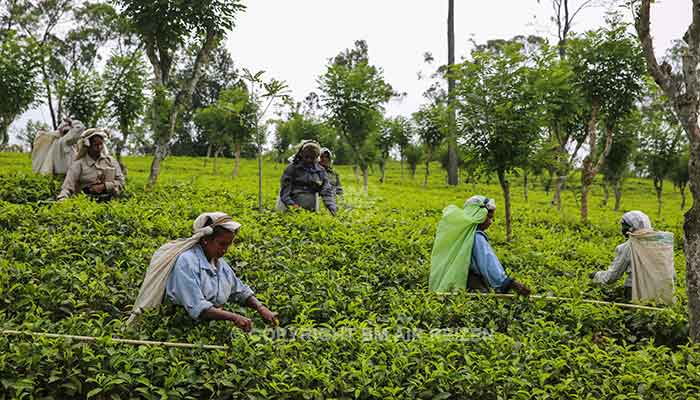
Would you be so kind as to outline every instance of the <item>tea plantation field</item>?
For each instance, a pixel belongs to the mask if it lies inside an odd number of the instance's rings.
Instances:
[[[633,310],[585,303],[580,299],[622,300],[622,282],[606,289],[590,284],[588,273],[608,266],[621,239],[617,225],[622,212],[599,206],[602,192],[597,185],[593,193],[590,225],[580,225],[574,195],[566,191],[562,213],[552,209],[540,183],[535,181],[525,202],[519,178],[513,177],[514,240],[506,244],[501,192],[495,181],[449,188],[436,165],[427,188],[422,187],[421,168],[415,180],[401,177],[398,163],[390,165],[387,182],[379,185],[377,175],[370,177],[369,196],[362,196],[349,167],[339,167],[348,194],[336,219],[326,212],[281,214],[272,211],[283,165],[265,163],[265,213],[258,212],[256,162],[243,161],[240,178],[230,178],[231,160],[221,163],[218,176],[199,158],[170,158],[165,161],[157,190],[144,191],[150,158],[125,158],[129,173],[126,199],[101,205],[80,197],[60,203],[47,201],[61,183],[31,174],[28,154],[0,153],[0,328],[4,329],[99,337],[95,344],[60,338],[0,335],[0,398],[191,399],[324,398],[527,399],[562,398],[613,399],[687,399],[700,397],[700,347],[688,345],[680,195],[667,184],[662,215],[656,216],[656,201],[650,180],[627,180],[622,210],[641,209],[650,215],[656,228],[676,234],[677,304],[662,311]],[[227,255],[241,278],[255,289],[258,298],[280,314],[281,329],[270,330],[252,310],[239,310],[254,321],[256,329],[248,335],[226,322],[193,323],[184,312],[166,306],[146,314],[135,328],[124,324],[153,251],[168,240],[189,235],[193,219],[203,211],[226,211],[244,226]],[[442,209],[449,204],[460,205],[475,192],[496,198],[500,207],[489,233],[495,250],[510,273],[539,294],[575,298],[571,301],[435,295],[427,292],[431,245]],[[226,351],[129,345],[112,342],[111,337],[227,346]]]

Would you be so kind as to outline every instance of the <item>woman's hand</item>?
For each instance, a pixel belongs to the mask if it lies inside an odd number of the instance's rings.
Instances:
[[[531,292],[531,290],[525,285],[517,281],[513,281],[512,287],[513,287],[516,292],[520,295],[525,296],[529,296]]]
[[[233,314],[232,319],[232,323],[233,321],[236,325],[236,326],[243,330],[243,331],[249,333],[252,329],[252,322],[251,320],[247,318],[237,314]]]
[[[266,307],[262,305],[257,310],[261,317],[266,321],[273,326],[277,326],[279,324],[278,317],[278,313],[276,313],[271,311]]]
[[[93,193],[98,193],[96,194],[102,193],[106,191],[106,185],[103,183],[97,183],[99,184],[95,184],[90,187],[90,191]]]

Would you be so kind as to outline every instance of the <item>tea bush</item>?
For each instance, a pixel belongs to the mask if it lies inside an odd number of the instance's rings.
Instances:
[[[339,166],[348,193],[336,219],[326,212],[280,214],[272,211],[283,165],[265,163],[265,212],[257,212],[257,179],[254,162],[243,161],[240,178],[212,174],[201,158],[167,158],[157,189],[145,191],[149,159],[125,158],[130,172],[126,199],[100,205],[81,196],[59,203],[47,201],[59,188],[61,182],[31,175],[27,155],[0,153],[0,318],[1,328],[99,337],[98,343],[22,336],[0,336],[0,398],[379,398],[591,398],[692,399],[700,391],[700,358],[697,346],[688,344],[680,196],[668,190],[661,217],[652,214],[656,207],[650,181],[628,181],[623,200],[625,208],[647,210],[658,228],[676,235],[677,303],[662,311],[638,311],[581,302],[586,298],[622,301],[621,282],[609,288],[590,284],[589,272],[607,268],[621,239],[617,225],[621,212],[593,207],[590,226],[578,224],[576,203],[568,192],[561,214],[549,208],[549,197],[534,186],[526,203],[514,185],[514,241],[507,243],[499,216],[489,232],[494,248],[509,272],[532,287],[537,294],[571,297],[572,301],[548,301],[430,294],[427,289],[431,247],[442,207],[461,203],[475,192],[501,199],[499,187],[486,183],[448,188],[437,173],[426,188],[401,175],[397,165],[390,165],[385,185],[371,184],[369,197],[361,195],[350,168]],[[146,313],[135,327],[124,326],[152,252],[168,240],[189,235],[193,219],[201,212],[225,210],[244,226],[226,257],[263,302],[280,314],[282,328],[270,331],[251,310],[242,310],[258,327],[248,336],[226,322],[194,322],[181,310],[168,305]],[[110,337],[225,345],[227,350],[184,349],[116,344]]]

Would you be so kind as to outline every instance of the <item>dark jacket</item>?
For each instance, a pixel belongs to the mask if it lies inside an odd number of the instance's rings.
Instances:
[[[281,178],[280,198],[281,202],[288,206],[298,204],[304,208],[315,212],[315,194],[319,193],[326,207],[335,214],[337,208],[335,202],[335,197],[333,188],[330,183],[323,167],[316,163],[311,166],[305,166],[300,162],[288,164]],[[313,194],[313,204],[305,199],[309,199]]]

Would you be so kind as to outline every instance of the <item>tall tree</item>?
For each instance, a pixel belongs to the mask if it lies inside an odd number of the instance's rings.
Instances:
[[[657,198],[658,209],[657,213],[660,217],[662,207],[663,181],[668,177],[677,163],[683,147],[683,133],[674,116],[669,113],[668,104],[660,96],[659,89],[652,86],[646,103],[642,105],[642,115],[640,127],[639,165],[652,179]]]
[[[150,169],[149,186],[155,185],[160,171],[161,162],[168,154],[170,142],[174,134],[179,114],[190,100],[201,75],[203,67],[207,64],[211,53],[224,37],[225,33],[233,28],[236,14],[245,8],[238,0],[212,0],[192,2],[158,2],[139,0],[117,0],[123,8],[122,13],[129,19],[139,34],[144,44],[146,54],[153,69],[153,90],[154,94],[151,123],[155,139],[154,157]],[[171,75],[176,53],[187,43],[195,43],[191,71],[184,80],[174,85]],[[168,115],[167,123],[162,123],[162,115]],[[168,23],[154,23],[154,21],[168,21]],[[164,105],[168,105],[168,109],[159,109]]]
[[[393,119],[385,119],[382,124],[382,126],[376,138],[376,144],[379,151],[378,152],[380,171],[380,183],[384,183],[385,179],[385,175],[386,163],[392,149],[396,144],[396,136],[394,132],[395,126]]]
[[[266,142],[267,136],[267,127],[269,122],[265,118],[270,107],[277,105],[279,101],[284,102],[289,102],[288,89],[286,83],[272,78],[266,81],[263,77],[265,71],[260,71],[253,73],[244,69],[242,78],[248,83],[248,92],[254,109],[254,113],[248,115],[252,116],[251,124],[253,127],[258,163],[258,208],[261,213],[263,210],[263,166],[262,162],[263,152],[263,147]]]
[[[369,64],[367,45],[365,41],[356,41],[354,49],[347,49],[329,61],[326,71],[319,79],[319,85],[322,92],[321,98],[329,120],[353,150],[355,159],[363,174],[363,190],[367,194],[368,186],[368,174],[369,162],[371,158],[369,154],[374,150],[370,144],[369,140],[374,132],[378,130],[385,104],[396,94],[390,85],[384,81],[382,69]]]
[[[146,67],[142,61],[140,51],[132,56],[123,56],[115,54],[108,60],[103,76],[104,82],[105,98],[108,102],[108,113],[111,118],[116,121],[122,138],[111,138],[116,145],[115,156],[125,172],[121,157],[130,134],[138,120],[142,117],[146,101],[145,88]]]
[[[622,186],[625,175],[628,171],[633,154],[638,145],[637,135],[641,121],[641,116],[639,111],[635,110],[619,124],[618,132],[615,136],[610,148],[606,161],[601,170],[603,177],[603,183],[605,192],[604,205],[607,205],[609,188],[612,187],[615,199],[614,210],[618,211],[621,205],[622,191]],[[599,149],[603,149],[605,137],[599,138]]]
[[[32,39],[19,36],[13,31],[0,32],[0,93],[4,94],[0,98],[0,147],[5,146],[9,140],[8,127],[22,112],[26,111],[35,100],[39,93],[40,87],[37,78],[41,60],[41,52]]]
[[[690,0],[692,20],[682,40],[688,45],[683,51],[681,71],[675,71],[671,65],[666,63],[659,64],[655,55],[650,28],[651,0],[642,0],[636,11],[636,28],[648,71],[665,94],[687,136],[690,146],[689,165],[690,189],[693,199],[693,206],[685,213],[684,233],[685,237],[686,275],[688,299],[690,337],[693,342],[700,340],[700,126],[699,122],[700,110],[700,0]]]
[[[677,162],[673,167],[670,174],[670,178],[674,186],[678,188],[681,195],[681,204],[680,206],[681,210],[685,210],[686,204],[686,188],[689,181],[688,165],[688,161],[689,155],[687,149],[679,156]]]
[[[425,164],[425,173],[423,186],[427,186],[430,173],[430,162],[433,161],[436,152],[447,136],[447,125],[448,111],[443,102],[429,105],[422,106],[420,110],[413,114],[417,135],[423,145],[425,152],[424,158]]]
[[[232,174],[233,178],[238,177],[242,145],[251,142],[253,138],[256,107],[245,88],[240,86],[222,91],[217,102],[196,112],[194,120],[198,127],[205,132],[209,142],[215,149],[215,158],[222,153],[227,146],[233,147],[235,160]]]
[[[448,86],[448,109],[447,122],[448,164],[447,168],[448,174],[448,185],[457,185],[459,180],[458,175],[457,135],[456,128],[455,101],[455,81],[452,73],[455,55],[454,14],[454,0],[448,0],[448,24],[447,22],[448,52],[447,80]]]
[[[84,72],[76,69],[72,71],[69,77],[62,82],[57,91],[63,100],[63,107],[68,115],[70,115],[81,121],[87,126],[92,127],[96,126],[98,121],[103,117],[100,105],[103,97],[101,80],[99,76],[93,72]]]
[[[37,1],[17,0],[10,11],[9,20],[22,34],[32,38],[43,50],[44,58],[40,66],[47,106],[55,129],[60,122],[64,113],[63,94],[67,92],[61,89],[78,73],[89,75],[94,75],[95,64],[102,58],[100,50],[122,33],[114,27],[114,23],[119,17],[115,10],[110,4],[101,2],[78,2],[71,0],[41,0]]]
[[[538,140],[542,122],[542,109],[537,86],[541,79],[537,71],[529,65],[529,61],[522,52],[522,43],[505,42],[496,49],[478,49],[472,53],[473,61],[464,62],[460,67],[460,77],[457,89],[460,124],[463,128],[467,144],[488,169],[497,173],[505,200],[505,212],[507,240],[512,240],[510,185],[506,175],[524,163],[532,151],[532,145]]]
[[[639,48],[634,39],[626,33],[626,28],[614,19],[609,22],[610,26],[604,29],[588,32],[583,37],[571,42],[572,46],[569,56],[575,75],[575,84],[582,93],[586,103],[586,133],[589,152],[583,160],[581,174],[581,206],[580,213],[582,222],[588,222],[588,200],[590,188],[596,175],[601,169],[610,150],[616,126],[620,120],[633,110],[635,103],[643,88],[642,78],[644,71],[643,62]],[[604,130],[605,140],[602,151],[598,150],[598,131],[601,126]]]

